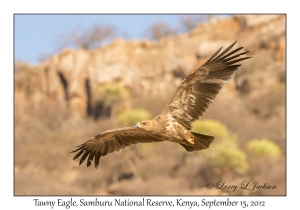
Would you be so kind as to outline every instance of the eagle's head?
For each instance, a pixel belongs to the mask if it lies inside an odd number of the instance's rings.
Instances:
[[[139,122],[136,124],[136,128],[148,130],[152,130],[152,121],[150,120],[146,120],[148,121],[143,121]]]

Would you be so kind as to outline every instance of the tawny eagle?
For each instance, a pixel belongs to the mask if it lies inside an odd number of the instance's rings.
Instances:
[[[220,54],[221,48],[204,64],[182,81],[175,94],[161,114],[150,120],[138,122],[135,126],[108,130],[98,135],[78,146],[71,152],[77,152],[73,159],[75,159],[82,155],[79,164],[81,165],[87,157],[87,166],[89,167],[94,159],[96,169],[99,165],[100,157],[139,143],[147,143],[167,141],[178,143],[184,147],[187,151],[192,152],[208,148],[210,144],[214,141],[214,137],[189,131],[192,129],[192,123],[202,117],[217,95],[226,81],[230,80],[234,73],[241,65],[236,63],[251,57],[238,57],[250,51],[234,54],[243,48],[241,47],[229,52],[236,42],[235,42]]]

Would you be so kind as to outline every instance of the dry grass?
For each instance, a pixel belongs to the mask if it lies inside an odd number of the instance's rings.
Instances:
[[[237,178],[266,180],[269,182],[275,182],[279,187],[270,194],[285,194],[285,173],[284,156],[276,163],[268,164],[268,168],[272,168],[272,177],[269,176],[268,169],[263,167],[265,164],[257,165],[261,160],[249,162],[251,170],[248,173],[241,176],[234,176],[230,175],[230,171],[219,171],[218,168],[211,166],[205,156],[201,152],[193,153],[188,153],[179,145],[170,142],[137,145],[126,149],[119,153],[115,153],[100,159],[100,168],[78,166],[78,161],[72,161],[73,155],[69,153],[72,147],[81,143],[97,133],[99,133],[109,127],[106,122],[99,121],[97,122],[86,120],[85,125],[75,129],[69,129],[60,131],[48,129],[36,121],[24,123],[16,126],[15,145],[15,195],[103,195],[107,194],[120,195],[190,195],[196,193],[198,189],[205,188],[207,182],[211,180],[215,182],[226,179],[229,182],[234,182]],[[262,191],[256,191],[252,194],[267,194],[270,192]],[[206,194],[210,194],[209,189]]]

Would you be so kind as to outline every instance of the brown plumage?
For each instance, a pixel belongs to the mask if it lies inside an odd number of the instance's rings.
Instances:
[[[238,57],[245,54],[249,51],[233,55],[244,47],[241,47],[229,52],[236,42],[235,42],[220,54],[221,48],[204,64],[182,81],[175,94],[161,114],[150,120],[137,123],[135,127],[130,127],[108,130],[96,136],[79,146],[71,152],[77,152],[74,158],[75,159],[82,155],[79,164],[82,164],[87,157],[87,166],[90,166],[94,159],[96,169],[99,165],[100,157],[138,143],[147,143],[165,141],[177,142],[190,152],[208,148],[213,141],[214,137],[189,131],[192,129],[192,123],[200,118],[204,114],[223,86],[225,82],[229,80],[240,65],[236,63],[249,58],[245,57],[240,58]]]

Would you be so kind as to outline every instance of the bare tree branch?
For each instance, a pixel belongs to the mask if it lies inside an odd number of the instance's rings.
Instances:
[[[88,49],[89,49],[97,47],[101,47],[104,41],[115,36],[115,28],[112,26],[104,26],[96,25],[89,29],[85,30],[74,30],[73,32],[66,34],[66,38],[65,39],[67,43],[67,44],[71,44],[81,48]]]
[[[180,18],[180,20],[181,24],[184,29],[184,31],[188,31],[194,28],[196,28],[199,22],[203,22],[209,20],[211,17],[211,15],[185,15]]]
[[[161,22],[158,22],[154,24],[150,26],[150,27],[146,32],[150,37],[152,39],[157,40],[164,37],[176,35],[178,32],[179,31],[175,29],[165,23]]]

